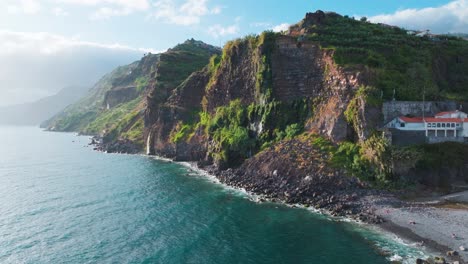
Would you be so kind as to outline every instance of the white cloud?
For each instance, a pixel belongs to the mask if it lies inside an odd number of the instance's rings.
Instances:
[[[52,14],[53,14],[58,17],[64,17],[69,15],[69,13],[63,9],[59,7],[56,7],[51,10]]]
[[[91,13],[90,19],[93,20],[102,20],[117,16],[124,16],[128,15],[132,13],[131,9],[122,8],[124,9],[114,8],[103,7],[101,8],[100,8],[92,14]]]
[[[273,25],[271,23],[265,22],[254,22],[249,25],[252,27],[258,27],[265,28],[269,28]]]
[[[26,14],[38,14],[41,9],[41,5],[38,0],[21,0],[19,1],[15,1],[7,5],[7,12],[13,14],[23,13]]]
[[[211,9],[211,14],[215,14],[216,15],[221,13],[222,12],[222,8],[220,6],[216,6]]]
[[[53,34],[45,32],[16,32],[0,30],[0,55],[9,54],[21,54],[26,52],[30,52],[42,54],[54,54],[66,51],[72,48],[82,47],[95,48],[130,51],[146,52],[159,53],[151,49],[139,48],[135,48],[116,43],[112,44],[105,44],[80,40],[81,39],[75,37],[73,38]]]
[[[240,29],[238,25],[233,25],[225,27],[222,26],[218,24],[217,24],[210,27],[209,26],[208,32],[210,35],[216,38],[217,38],[229,35],[234,35],[239,33]]]
[[[37,14],[41,9],[42,5],[46,6],[55,4],[61,7],[50,8],[55,16],[65,16],[69,14],[61,8],[64,7],[71,11],[72,6],[84,6],[91,10],[89,17],[92,20],[107,19],[117,16],[126,16],[138,12],[143,12],[150,16],[170,24],[183,25],[192,25],[200,23],[202,17],[209,15],[219,15],[222,11],[223,7],[219,6],[211,6],[208,4],[209,0],[0,0],[5,1],[6,11],[12,14],[17,14],[21,13],[28,14]]]
[[[104,5],[117,7],[125,9],[142,11],[150,9],[150,5],[148,0],[56,0],[57,2],[62,3],[91,6],[99,6]]]
[[[171,24],[182,25],[186,26],[191,25],[198,24],[203,16],[221,14],[221,7],[217,6],[210,8],[208,7],[207,0],[187,0],[181,3],[180,1],[174,0],[158,0],[154,5],[155,11],[152,15],[152,17],[162,20],[167,23]]]
[[[124,16],[129,15],[135,12],[140,12],[149,10],[151,6],[148,0],[55,0],[56,2],[64,4],[87,6],[98,8],[88,17],[92,20],[108,19],[115,16]]]
[[[40,33],[18,32],[0,30],[0,87],[0,105],[19,103],[34,100],[46,95],[53,94],[63,87],[71,85],[91,85],[105,74],[120,65],[126,65],[141,58],[143,54],[149,52],[160,53],[150,49],[137,48],[119,44],[107,44],[85,41],[77,37],[68,37],[44,32]]]
[[[375,16],[369,18],[370,21],[395,25],[409,29],[429,29],[436,33],[459,32],[468,33],[468,0],[455,0],[445,5],[437,7],[431,7],[419,9],[408,9],[400,10],[392,14],[383,14]]]
[[[286,23],[283,23],[272,27],[272,29],[274,32],[278,32],[285,31],[289,29],[290,24]]]

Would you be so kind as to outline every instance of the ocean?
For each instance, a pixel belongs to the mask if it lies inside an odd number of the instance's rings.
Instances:
[[[393,259],[401,259],[414,262],[414,258],[424,256],[424,252],[396,240],[390,235],[346,221],[337,221],[303,208],[295,208],[272,202],[257,203],[246,193],[221,185],[209,177],[176,163],[145,156],[109,154],[94,151],[88,145],[89,137],[79,137],[73,134],[45,132],[33,127],[0,127],[0,263],[224,263],[388,263]]]

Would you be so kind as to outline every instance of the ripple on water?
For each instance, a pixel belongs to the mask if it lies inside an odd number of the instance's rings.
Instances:
[[[223,187],[217,179],[198,170],[188,170],[179,164],[155,160],[141,156],[107,155],[82,147],[84,141],[72,143],[77,138],[70,134],[46,133],[33,128],[0,128],[0,202],[0,263],[9,263],[247,263],[387,263],[389,259],[381,256],[375,246],[406,258],[413,253],[392,239],[352,223],[337,222],[304,208],[294,208],[269,202],[258,204],[259,197],[250,195],[243,190]]]

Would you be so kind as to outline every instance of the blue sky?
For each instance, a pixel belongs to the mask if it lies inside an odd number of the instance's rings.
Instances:
[[[177,10],[190,0],[50,0],[35,1],[31,0],[1,0],[7,3],[0,10],[0,29],[25,32],[46,32],[92,42],[111,44],[118,43],[136,48],[146,48],[156,50],[164,50],[190,37],[203,40],[209,43],[219,45],[230,39],[250,33],[256,33],[284,23],[294,23],[303,18],[305,13],[319,9],[332,11],[352,16],[366,16],[370,17],[383,14],[392,14],[399,10],[412,9],[420,9],[430,7],[439,7],[451,2],[446,0],[412,0],[374,1],[366,0],[356,1],[294,0],[290,1],[270,0],[242,0],[238,1],[218,0],[191,0],[196,3],[184,11]],[[168,7],[166,14],[158,14],[164,7],[161,3]]]
[[[127,64],[138,59],[147,51],[157,52],[165,50],[189,38],[194,38],[215,45],[221,46],[228,40],[269,29],[281,30],[303,18],[306,12],[313,12],[319,9],[356,17],[365,16],[374,22],[381,22],[413,29],[429,29],[435,33],[456,32],[468,32],[468,0],[362,0],[358,1],[342,0],[239,0],[235,1],[221,0],[0,0],[0,62],[0,105],[28,101],[54,93],[61,88],[68,85],[92,85],[98,78],[118,65]]]

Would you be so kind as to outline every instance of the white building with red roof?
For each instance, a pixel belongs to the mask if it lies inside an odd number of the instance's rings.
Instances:
[[[441,112],[432,117],[408,117],[404,116],[396,117],[386,125],[387,128],[391,128],[403,131],[424,131],[426,137],[432,139],[428,142],[457,141],[465,141],[465,138],[468,138],[468,115],[461,111],[457,110],[455,111]]]

